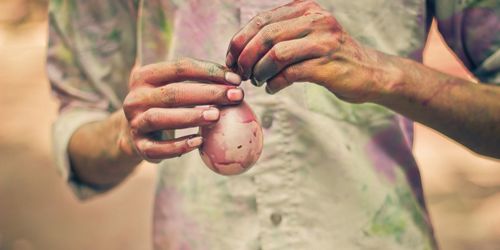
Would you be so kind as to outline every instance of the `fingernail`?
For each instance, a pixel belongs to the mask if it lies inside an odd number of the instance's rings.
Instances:
[[[254,77],[251,78],[251,83],[255,86],[259,87],[263,85],[265,82],[266,81],[260,81],[258,80]]]
[[[208,121],[214,121],[218,119],[219,117],[219,110],[214,108],[210,108],[210,109],[204,111],[203,114],[203,118]]]
[[[229,68],[230,67],[233,65],[233,58],[234,60],[232,53],[229,52],[226,58],[226,64]]]
[[[203,141],[202,137],[194,137],[187,140],[187,142],[188,146],[192,148],[197,147],[201,145]]]
[[[233,88],[235,89],[229,89],[227,92],[227,98],[231,101],[240,101],[242,100],[244,95],[242,90],[237,88]]]
[[[225,75],[225,80],[230,83],[234,85],[239,85],[241,82],[241,78],[238,74],[231,72],[226,72]]]
[[[267,93],[271,95],[272,95],[276,92],[270,88],[269,89],[269,85],[266,85],[265,89],[266,93]]]

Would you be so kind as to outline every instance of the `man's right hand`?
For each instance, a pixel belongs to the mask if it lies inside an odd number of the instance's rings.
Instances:
[[[195,134],[173,139],[163,140],[157,135],[164,131],[172,131],[176,129],[204,126],[214,123],[219,119],[219,110],[214,106],[236,104],[242,101],[244,95],[242,90],[236,87],[241,83],[241,78],[230,70],[218,64],[186,58],[178,60],[148,65],[134,69],[130,78],[130,91],[125,99],[123,109],[128,122],[128,126],[120,141],[121,148],[131,147],[147,161],[156,162],[165,159],[179,156],[199,147],[202,143],[202,138]]]

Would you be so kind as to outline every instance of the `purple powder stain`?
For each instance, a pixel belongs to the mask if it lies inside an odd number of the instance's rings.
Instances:
[[[409,183],[418,201],[425,210],[425,203],[424,199],[420,173],[416,162],[412,154],[413,128],[410,121],[403,117],[396,116],[392,125],[377,132],[366,146],[366,152],[373,164],[376,171],[382,175],[389,182],[394,183],[395,179],[395,171],[396,167],[401,167],[404,172]]]
[[[184,214],[181,207],[183,198],[176,190],[170,187],[164,187],[157,190],[154,208],[153,219],[153,239],[154,249],[173,249],[188,250],[192,249],[189,242],[195,240],[199,243],[201,238],[198,232],[198,226]]]
[[[423,62],[423,54],[424,48],[420,48],[418,49],[413,51],[408,54],[407,57],[415,61],[419,62]]]
[[[392,183],[394,183],[395,179],[395,171],[394,169],[396,166],[393,159],[384,152],[383,151],[378,144],[378,141],[382,140],[384,135],[379,134],[370,141],[366,147],[366,150],[377,172],[382,174],[386,179]]]
[[[458,12],[448,18],[442,19],[438,19],[438,24],[439,30],[448,44],[468,68],[474,70],[489,54],[494,52],[492,45],[498,42],[500,29],[500,18],[495,9],[481,8],[477,7],[468,9],[464,11]]]

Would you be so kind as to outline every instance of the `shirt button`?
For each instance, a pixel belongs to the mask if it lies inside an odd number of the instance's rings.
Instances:
[[[271,114],[267,113],[268,114],[264,114],[262,118],[262,126],[267,129],[271,127],[273,122],[273,116]]]
[[[276,226],[280,225],[282,220],[282,215],[278,213],[272,213],[270,217],[272,224]]]

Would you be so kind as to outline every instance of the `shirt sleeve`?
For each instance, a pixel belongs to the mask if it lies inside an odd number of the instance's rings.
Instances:
[[[462,61],[463,63],[481,82],[500,85],[500,5],[498,0],[468,1],[457,0],[434,0],[433,3],[435,17],[438,23],[438,27],[446,42],[449,46]]]
[[[84,196],[89,193],[90,188],[73,176],[67,148],[71,137],[78,128],[85,124],[105,119],[114,111],[120,108],[122,100],[127,91],[127,79],[134,62],[135,53],[133,29],[135,29],[133,23],[128,25],[129,29],[121,29],[116,19],[125,17],[116,13],[120,6],[97,6],[92,6],[98,1],[52,0],[49,6],[49,37],[46,68],[52,91],[60,104],[58,117],[53,124],[52,133],[53,149],[56,166],[61,175],[67,180],[79,195]],[[113,9],[115,13],[105,12]],[[117,3],[121,1],[109,1]]]

